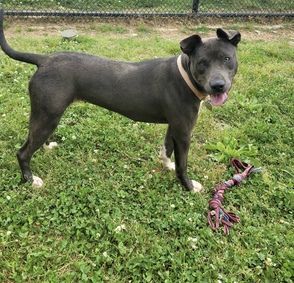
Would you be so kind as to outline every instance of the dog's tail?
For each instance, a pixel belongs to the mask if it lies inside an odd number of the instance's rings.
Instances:
[[[36,54],[19,52],[11,48],[8,44],[5,38],[3,28],[3,24],[4,12],[2,8],[0,11],[0,45],[4,53],[5,53],[10,57],[16,60],[21,61],[39,66],[40,64],[41,66],[42,62],[46,60],[47,56]]]

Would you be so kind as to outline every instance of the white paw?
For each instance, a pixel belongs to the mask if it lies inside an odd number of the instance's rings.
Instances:
[[[46,150],[50,150],[58,146],[57,142],[50,142],[48,145],[46,144],[43,145],[43,148]]]
[[[175,164],[173,161],[172,163],[170,159],[169,162],[168,162],[165,164],[164,165],[165,168],[171,171],[175,171]]]
[[[201,192],[203,190],[203,186],[198,182],[194,180],[192,180],[193,188],[192,190],[191,188],[191,192],[195,193],[197,192]]]
[[[43,181],[42,179],[38,177],[33,175],[33,181],[32,186],[38,188],[39,188],[43,186]]]
[[[169,170],[175,170],[175,163],[171,161],[171,159],[166,156],[166,150],[165,146],[163,146],[160,152],[160,158],[162,163],[164,167],[165,168]]]

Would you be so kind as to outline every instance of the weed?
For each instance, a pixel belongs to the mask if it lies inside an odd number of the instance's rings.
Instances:
[[[221,141],[219,141],[216,143],[207,143],[205,146],[206,149],[213,152],[210,156],[216,161],[220,162],[227,163],[233,158],[238,158],[248,162],[249,164],[250,160],[250,157],[254,157],[256,156],[258,152],[256,146],[255,146],[251,144],[239,145],[237,139],[233,137],[229,136],[224,136]]]

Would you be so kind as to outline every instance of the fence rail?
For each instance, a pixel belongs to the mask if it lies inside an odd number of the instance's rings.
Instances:
[[[248,16],[266,16],[273,17],[275,16],[294,17],[294,1],[286,0],[180,0],[121,0],[5,0],[0,1],[0,6],[5,9],[6,14],[13,16],[91,16],[107,17],[128,16],[218,16],[225,17]]]

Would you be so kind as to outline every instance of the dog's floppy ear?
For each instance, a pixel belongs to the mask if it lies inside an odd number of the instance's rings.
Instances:
[[[181,41],[180,44],[181,49],[185,54],[190,55],[198,45],[202,44],[202,41],[200,36],[198,35],[193,35]]]
[[[238,32],[232,32],[228,33],[223,30],[224,29],[218,28],[216,32],[218,38],[223,39],[228,41],[235,46],[237,46],[241,39],[241,34]]]

